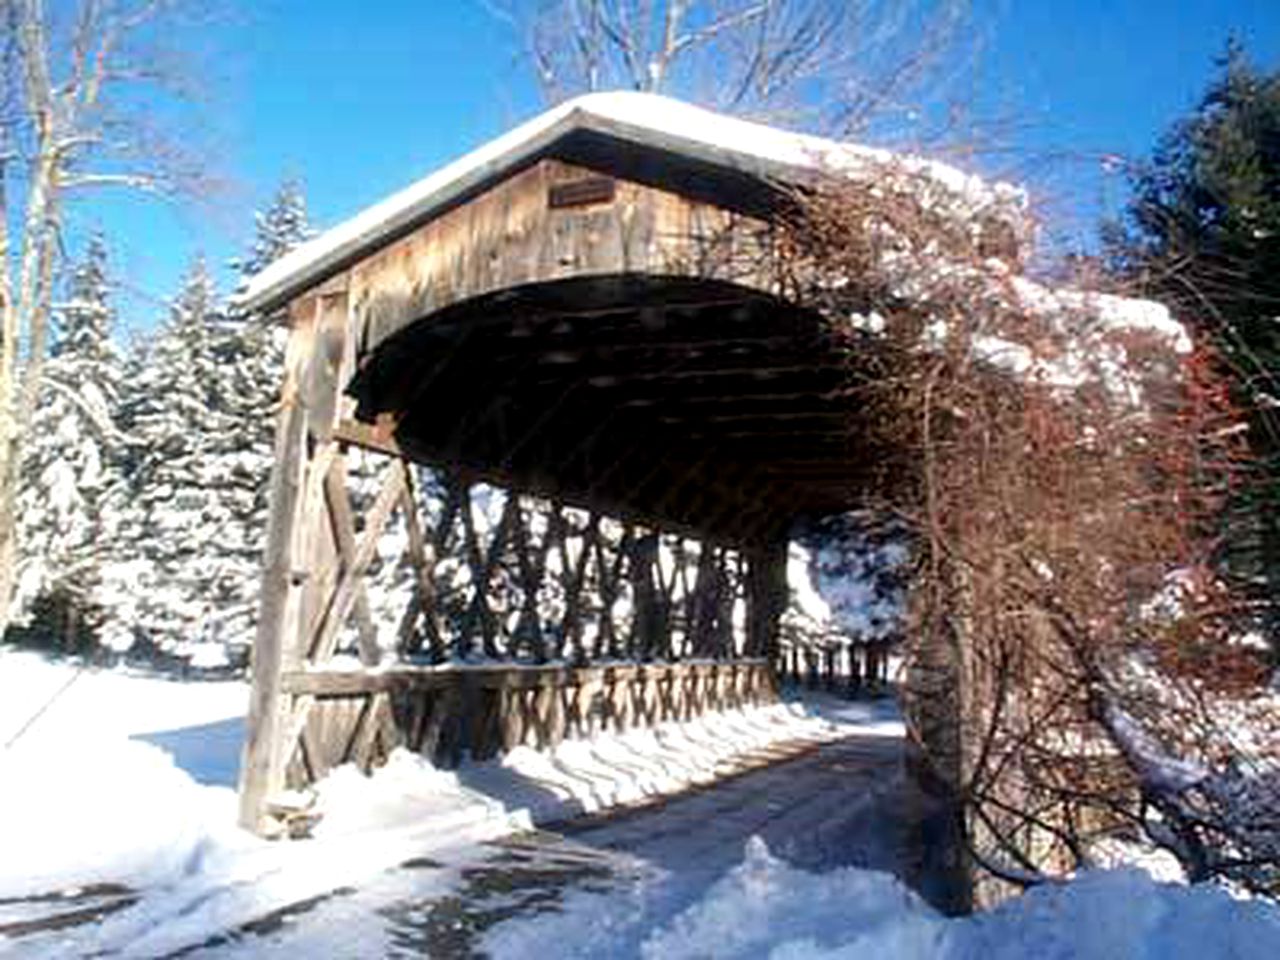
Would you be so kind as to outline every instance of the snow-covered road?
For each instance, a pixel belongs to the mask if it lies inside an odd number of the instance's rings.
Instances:
[[[643,925],[658,923],[694,899],[742,857],[746,839],[759,833],[791,859],[806,865],[889,865],[897,855],[896,817],[910,816],[902,801],[901,726],[891,702],[779,706],[711,715],[696,722],[564,744],[548,755],[521,747],[502,760],[443,771],[401,751],[372,779],[345,767],[320,786],[321,823],[314,839],[291,843],[265,843],[234,828],[234,792],[245,691],[240,684],[176,683],[127,671],[101,670],[0,649],[0,733],[5,733],[0,780],[25,787],[0,793],[0,952],[34,956],[161,956],[189,950],[258,955],[306,938],[308,955],[334,955],[328,943],[358,929],[362,938],[346,954],[383,956],[397,938],[420,936],[406,917],[489,914],[489,887],[528,886],[530,873],[572,898],[577,867],[589,860],[596,885],[644,890]],[[541,825],[538,843],[502,840]],[[609,817],[599,812],[619,803],[649,806]],[[507,904],[499,915],[530,913]],[[693,788],[680,800],[659,800]],[[530,893],[536,903],[552,894]]]
[[[817,870],[852,865],[892,872],[941,896],[938,876],[927,876],[918,824],[925,812],[903,769],[900,737],[853,735],[835,741],[774,747],[772,753],[793,756],[715,785],[632,810],[596,816],[472,847],[434,852],[432,859],[417,858],[358,889],[347,890],[287,915],[261,919],[192,955],[214,957],[344,955],[344,943],[366,955],[538,957],[634,957],[651,931],[670,922],[741,861],[750,838],[761,836],[776,855],[796,866]]]
[[[565,744],[548,754],[520,748],[503,759],[444,772],[401,750],[372,778],[342,767],[322,784],[317,808],[325,814],[312,839],[271,844],[236,829],[234,787],[245,692],[241,683],[178,683],[125,671],[98,670],[0,649],[0,955],[23,957],[456,957],[830,960],[871,956],[903,960],[1082,960],[1102,957],[1271,960],[1280,954],[1280,908],[1265,901],[1239,901],[1220,887],[1162,884],[1136,869],[1098,871],[1036,889],[992,911],[952,920],[941,913],[953,890],[943,863],[946,819],[915,789],[903,766],[902,728],[889,701],[861,703],[827,700],[711,715],[692,723]],[[613,803],[645,804],[608,813]]]

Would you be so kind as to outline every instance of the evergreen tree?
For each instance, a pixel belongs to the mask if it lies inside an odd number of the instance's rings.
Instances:
[[[100,235],[93,235],[82,259],[70,272],[65,289],[66,301],[55,310],[55,335],[43,373],[29,441],[25,448],[17,503],[21,553],[18,566],[17,612],[35,621],[31,627],[65,649],[85,649],[116,600],[104,588],[103,577],[116,531],[113,502],[119,493],[122,437],[118,423],[123,364],[110,335],[115,316],[111,305],[105,242]]]
[[[255,236],[245,256],[232,261],[233,268],[245,281],[312,236],[303,187],[297,179],[288,178],[279,185],[268,208],[255,214]]]
[[[1248,578],[1267,608],[1273,648],[1280,659],[1280,70],[1267,73],[1253,67],[1238,44],[1231,43],[1216,78],[1195,110],[1172,128],[1156,149],[1152,160],[1136,177],[1126,225],[1110,228],[1107,239],[1114,263],[1127,275],[1143,279],[1153,294],[1216,346],[1229,371],[1238,404],[1248,415],[1249,439],[1257,474],[1233,507],[1228,534],[1228,568]]]
[[[177,656],[200,666],[219,666],[246,648],[252,637],[267,516],[274,422],[283,355],[283,332],[262,318],[248,315],[221,300],[204,261],[198,259],[189,271],[156,340],[135,357],[129,379],[128,426],[139,442],[130,471],[130,495],[117,570],[134,582],[135,607],[118,624],[165,657]],[[256,216],[256,230],[247,255],[232,264],[243,280],[306,238],[309,232],[301,189],[292,181],[280,187],[269,210]]]
[[[248,433],[245,439],[246,446],[270,456],[274,433],[274,410],[278,397],[283,364],[285,334],[281,327],[263,318],[246,314],[233,306],[227,308],[228,320],[220,338],[219,349],[227,366],[228,377],[222,398],[229,411],[242,417]],[[278,187],[268,208],[255,214],[255,232],[245,256],[232,261],[231,267],[238,273],[241,288],[255,274],[312,236],[302,187],[298,181],[288,178]],[[267,474],[262,475],[260,509],[265,530]]]
[[[119,573],[133,583],[134,608],[121,611],[119,627],[154,647],[178,656],[194,656],[204,663],[217,662],[219,649],[192,645],[224,640],[226,622],[245,615],[235,607],[237,576],[251,576],[237,564],[246,536],[238,521],[244,512],[242,500],[228,493],[236,488],[234,465],[225,454],[234,448],[235,423],[220,400],[228,376],[217,348],[221,314],[216,287],[202,258],[192,265],[156,339],[131,359],[124,420],[137,445],[129,473],[129,494],[118,544]]]

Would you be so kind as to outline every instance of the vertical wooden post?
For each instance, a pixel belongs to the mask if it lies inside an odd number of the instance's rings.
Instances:
[[[723,637],[717,628],[725,587],[720,549],[704,542],[701,548],[690,602],[691,612],[688,618],[688,630],[692,637],[691,652],[694,657],[723,656],[731,652],[723,649]]]
[[[747,550],[748,569],[747,578],[747,652],[749,656],[766,658],[771,666],[777,661],[779,650],[778,635],[780,618],[788,603],[787,565],[788,541],[785,537],[776,537]]]
[[[282,738],[288,725],[287,707],[279,689],[284,666],[286,637],[295,638],[300,592],[294,569],[299,509],[302,499],[306,459],[306,412],[301,394],[315,340],[315,315],[295,317],[289,337],[274,451],[270,495],[270,514],[255,639],[252,654],[252,686],[247,729],[240,776],[240,824],[258,833],[266,828],[264,803],[269,792],[283,782],[284,763]]]
[[[346,362],[347,301],[345,292],[321,292],[296,303],[291,309],[291,324],[277,424],[270,494],[270,511],[252,663],[251,697],[241,769],[239,821],[243,827],[262,834],[270,831],[269,799],[285,787],[286,768],[297,736],[292,699],[280,689],[283,673],[299,668],[305,656],[303,597],[308,582],[313,529],[324,522],[322,481],[329,465],[327,457],[317,457],[322,445],[331,443],[333,423],[339,414],[338,394]]]
[[[633,592],[633,617],[630,656],[646,662],[653,660],[663,645],[663,623],[654,578],[659,553],[660,541],[657,532],[649,532],[640,535],[631,544],[630,572]]]

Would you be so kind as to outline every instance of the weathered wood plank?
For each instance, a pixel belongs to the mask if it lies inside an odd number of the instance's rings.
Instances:
[[[771,288],[762,266],[770,235],[765,224],[660,189],[624,179],[614,181],[613,197],[584,205],[558,206],[548,202],[549,195],[597,176],[590,169],[548,158],[514,175],[366,257],[351,268],[351,296],[357,310],[363,351],[370,351],[389,336],[423,316],[460,301],[513,286],[575,276],[647,272],[659,275],[697,275],[734,281],[766,290]]]
[[[335,425],[333,433],[335,439],[347,444],[401,459],[405,456],[404,452],[391,434],[375,425],[349,419],[344,419]]]
[[[415,572],[416,604],[424,633],[432,658],[439,660],[446,656],[439,619],[433,573],[435,562],[435,553],[429,547],[424,536],[411,469],[406,468],[406,481],[401,497],[401,505],[405,519],[407,538],[407,554]]]
[[[267,832],[266,805],[269,794],[283,786],[286,766],[294,745],[284,742],[289,706],[281,692],[280,678],[291,653],[286,648],[296,642],[300,595],[294,569],[307,456],[307,410],[300,390],[314,349],[316,314],[300,308],[294,319],[288,343],[275,443],[270,496],[270,515],[253,654],[252,687],[241,773],[239,819],[242,826],[256,832]]]
[[[394,508],[399,501],[405,481],[405,466],[402,461],[392,460],[378,494],[366,517],[366,526],[349,565],[344,568],[320,628],[312,641],[308,657],[314,662],[323,662],[332,656],[340,631],[351,611],[362,584],[361,580],[376,552],[377,543]]]
[[[507,495],[501,515],[486,549],[480,545],[469,496],[461,514],[464,534],[463,545],[472,576],[471,623],[479,625],[485,656],[498,657],[496,618],[489,604],[488,589],[495,569],[505,548],[514,516],[517,499],[514,495]],[[472,632],[469,625],[467,633]]]
[[[527,652],[540,662],[547,659],[548,651],[539,608],[539,593],[545,577],[549,543],[556,526],[555,519],[561,512],[557,504],[542,543],[536,548],[530,537],[529,524],[531,518],[518,499],[513,540],[523,595],[520,616],[514,638],[517,656]]]
[[[337,551],[344,573],[355,565],[357,549],[354,520],[346,487],[346,459],[339,453],[325,477],[325,492]],[[382,657],[377,638],[377,630],[372,617],[366,586],[361,578],[356,582],[354,604],[357,626],[358,653],[362,663],[367,666],[376,666]]]
[[[455,683],[456,671],[423,671],[403,667],[394,669],[373,671],[353,670],[338,671],[333,670],[298,671],[283,673],[280,686],[286,692],[298,695],[345,695],[369,692],[385,692],[419,690],[441,690]]]

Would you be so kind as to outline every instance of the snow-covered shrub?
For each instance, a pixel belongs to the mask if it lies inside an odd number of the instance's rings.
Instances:
[[[910,577],[910,534],[905,523],[895,517],[878,516],[868,512],[852,511],[816,521],[797,533],[797,540],[807,551],[815,589],[829,610],[833,625],[850,638],[865,642],[892,642],[900,638],[904,627],[906,592]]]

